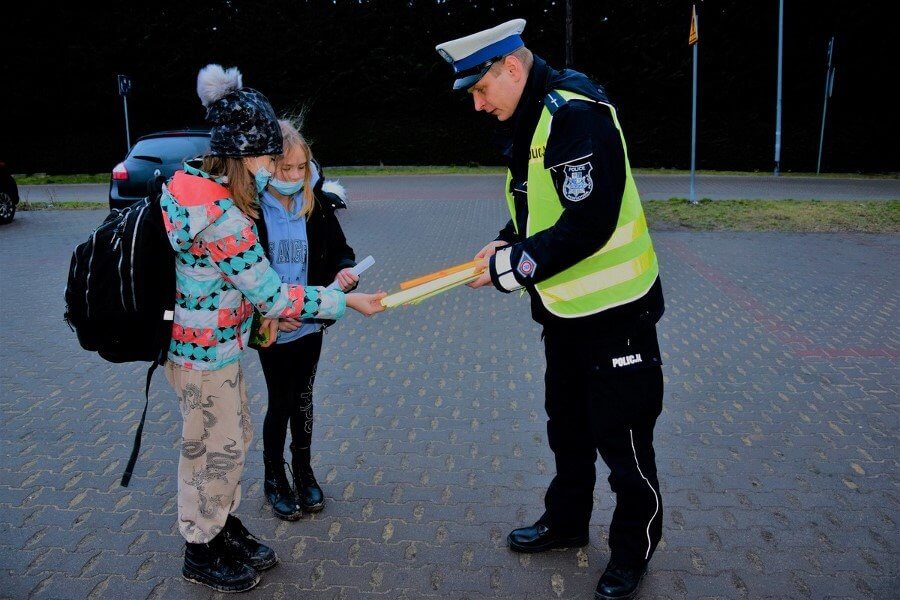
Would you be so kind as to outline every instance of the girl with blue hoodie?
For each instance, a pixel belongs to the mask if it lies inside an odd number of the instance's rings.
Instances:
[[[261,244],[270,262],[284,283],[308,285],[328,285],[335,280],[344,292],[354,289],[359,278],[349,269],[355,265],[354,251],[347,243],[333,207],[343,203],[343,188],[334,182],[324,182],[320,166],[312,158],[309,146],[292,122],[283,119],[280,123],[285,150],[277,160],[274,176],[260,196],[260,216],[256,221]],[[323,340],[323,321],[283,318],[278,321],[276,343],[259,348],[259,357],[267,385],[268,405],[263,428],[264,458],[264,493],[275,515],[284,520],[298,520],[304,512],[319,512],[324,506],[324,496],[311,467],[311,445],[313,422],[313,388]],[[293,487],[285,475],[284,448],[289,426],[291,434],[291,470]]]
[[[246,591],[259,583],[259,572],[277,564],[276,552],[256,540],[234,514],[241,499],[240,478],[252,434],[247,394],[239,361],[248,343],[254,310],[269,319],[339,319],[348,306],[368,316],[381,311],[381,294],[359,294],[283,282],[267,260],[252,219],[258,217],[257,194],[265,188],[275,167],[274,158],[282,153],[282,134],[272,107],[262,93],[242,86],[240,73],[234,68],[225,71],[218,65],[209,65],[198,73],[198,93],[206,109],[211,128],[210,150],[199,168],[186,165],[165,184],[160,201],[170,243],[176,251],[176,302],[172,335],[165,375],[177,393],[183,420],[182,439],[178,470],[178,525],[186,542],[183,571],[184,578],[224,592]]]

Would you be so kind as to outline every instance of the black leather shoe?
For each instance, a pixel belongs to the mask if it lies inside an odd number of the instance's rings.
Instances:
[[[313,513],[321,511],[324,507],[325,503],[323,491],[317,482],[310,463],[310,448],[299,449],[292,443],[290,447],[292,454],[292,474],[294,479],[296,494],[300,507],[304,512]]]
[[[516,552],[525,553],[537,553],[556,548],[581,547],[589,544],[589,536],[587,532],[576,535],[558,535],[553,529],[542,523],[538,522],[531,526],[515,529],[508,535],[507,542],[510,549]]]
[[[266,498],[276,517],[284,520],[293,521],[300,519],[302,515],[298,500],[291,487],[285,474],[283,458],[273,459],[264,456],[264,468],[265,472],[264,491]]]
[[[200,544],[186,543],[184,557],[183,576],[186,580],[208,586],[216,591],[228,593],[241,592],[249,590],[256,586],[260,580],[260,574],[252,567],[235,559],[225,550],[221,533],[208,544]]]
[[[607,566],[597,585],[594,596],[596,600],[625,600],[633,598],[638,589],[646,569],[646,565],[632,566],[617,565],[611,562]]]
[[[220,535],[223,539],[223,545],[230,556],[252,567],[257,571],[265,571],[275,566],[278,561],[277,555],[273,549],[261,543],[253,536],[248,531],[237,517],[230,514]]]

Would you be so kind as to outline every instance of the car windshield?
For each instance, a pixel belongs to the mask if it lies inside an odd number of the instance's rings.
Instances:
[[[134,157],[143,156],[155,157],[166,163],[179,162],[193,158],[206,152],[209,147],[209,138],[202,136],[175,136],[171,137],[150,138],[138,141],[128,156]]]

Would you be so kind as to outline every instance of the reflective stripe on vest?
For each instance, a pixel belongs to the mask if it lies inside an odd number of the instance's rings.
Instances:
[[[549,93],[545,99],[545,105],[531,141],[527,189],[528,217],[525,236],[531,236],[554,225],[562,214],[563,208],[552,179],[550,169],[545,169],[543,159],[551,129],[553,113],[567,101],[575,99],[598,103],[607,107],[622,140],[625,162],[626,181],[616,228],[604,246],[592,255],[536,285],[537,292],[547,310],[556,316],[572,318],[590,315],[639,299],[649,291],[658,276],[658,264],[628,159],[627,150],[614,107],[568,91],[556,90]],[[513,224],[517,226],[514,197],[510,189],[511,173],[508,173],[506,191],[507,201]]]

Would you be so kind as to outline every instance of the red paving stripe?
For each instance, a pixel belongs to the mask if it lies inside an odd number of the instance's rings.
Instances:
[[[835,348],[817,346],[814,341],[778,316],[767,311],[765,305],[721,271],[706,262],[683,241],[667,239],[656,242],[675,256],[695,270],[700,276],[711,283],[737,306],[745,311],[766,331],[782,343],[792,346],[791,351],[798,357],[848,358],[873,357],[900,358],[900,352],[889,348],[863,348],[859,347]]]

